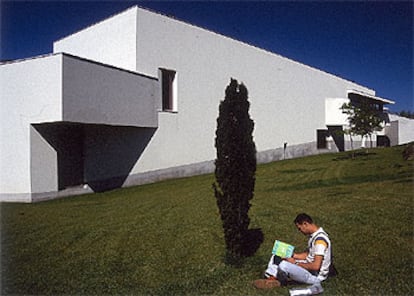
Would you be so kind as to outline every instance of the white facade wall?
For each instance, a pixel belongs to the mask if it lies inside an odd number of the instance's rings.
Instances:
[[[31,201],[31,193],[40,198],[60,195],[57,149],[64,153],[73,146],[52,147],[45,137],[62,136],[62,127],[67,128],[82,146],[82,159],[74,162],[83,166],[79,176],[94,189],[106,187],[105,180],[110,180],[119,186],[143,183],[142,178],[153,181],[164,176],[173,176],[189,167],[191,172],[205,172],[204,164],[209,170],[216,154],[214,142],[219,103],[224,99],[224,92],[232,77],[244,83],[249,90],[250,114],[255,123],[254,138],[258,152],[268,161],[274,150],[279,152],[287,142],[287,156],[316,153],[317,129],[326,129],[328,125],[346,125],[346,116],[337,111],[347,99],[349,89],[375,96],[375,91],[346,80],[277,55],[229,38],[137,7],[135,7],[54,43],[54,53],[65,53],[0,66],[0,84],[8,86],[1,94],[1,138],[14,141],[1,141],[1,167],[7,169],[0,172],[0,197],[5,193],[14,200]],[[162,111],[160,80],[153,78],[160,76],[160,68],[176,71],[176,85],[177,109],[172,112]],[[413,133],[406,133],[401,138],[411,138]],[[297,149],[296,154],[288,152],[290,148]]]
[[[414,141],[414,119],[411,119],[392,114],[390,114],[390,126],[386,129],[385,134],[389,136],[391,140],[391,144],[394,145],[404,144],[409,143]]]
[[[136,13],[137,7],[132,8],[96,24],[81,31],[82,34],[71,35],[54,43],[53,48],[53,53],[66,52],[81,57],[101,62],[102,63],[115,66],[129,70],[136,71],[136,35],[137,25]],[[66,50],[70,47],[70,51]]]
[[[178,113],[173,116],[160,114],[160,121],[165,120],[165,125],[160,122],[160,126],[165,127],[165,132],[160,140],[173,135],[179,140],[173,150],[180,151],[176,159],[170,161],[181,162],[190,155],[194,155],[192,161],[202,161],[215,158],[214,139],[219,101],[224,99],[224,90],[232,77],[244,83],[248,87],[251,106],[250,114],[255,123],[254,138],[258,152],[281,147],[285,141],[292,145],[316,141],[316,129],[325,127],[324,110],[324,99],[328,96],[346,96],[346,88],[359,87],[352,83],[282,57],[231,39],[170,18],[140,9],[138,13],[138,26],[137,67],[139,72],[153,74],[157,67],[175,69],[178,74]],[[179,148],[189,135],[197,141],[192,140],[192,145]]]
[[[224,90],[232,77],[244,83],[248,87],[251,106],[250,114],[255,123],[254,139],[259,152],[282,147],[284,142],[294,145],[316,141],[316,129],[325,128],[325,98],[332,97],[347,98],[347,89],[357,89],[374,95],[373,91],[356,84],[274,54],[226,37],[140,8],[128,10],[128,19],[135,11],[137,20],[136,53],[136,71],[153,76],[157,75],[159,67],[177,71],[178,99],[178,113],[159,112],[159,127],[145,152],[138,161],[132,173],[138,173],[211,160],[215,158],[214,141],[219,102],[224,98]],[[117,29],[118,16],[113,18],[114,26],[108,25],[112,20],[105,21],[106,26],[99,24],[70,36],[71,44],[64,39],[55,43],[55,49],[76,54],[87,51],[88,57],[100,61],[106,60],[107,53],[90,52],[90,46],[84,35],[91,34],[102,35],[109,39],[122,33]],[[109,46],[106,50],[110,54],[114,50]],[[115,65],[121,67],[121,62]],[[125,31],[128,36],[129,29]]]
[[[341,108],[343,104],[348,103],[351,101],[347,98],[327,98],[325,101],[325,121],[327,126],[344,126],[348,124],[348,119],[347,115],[342,112],[340,108]]]
[[[0,116],[1,120],[0,129],[0,194],[7,193],[9,197],[15,200],[26,200],[30,198],[28,194],[32,191],[30,147],[31,123],[49,122],[62,120],[62,106],[61,102],[62,88],[61,70],[62,60],[60,56],[49,56],[41,59],[31,59],[17,63],[1,65],[0,70],[0,83],[2,87],[0,94]],[[49,169],[53,171],[53,166]]]
[[[102,132],[103,128],[98,129],[87,126],[119,126],[121,131],[126,125],[133,129],[130,133],[142,140],[148,141],[148,134],[159,125],[156,109],[160,89],[158,79],[92,62],[79,58],[62,54],[55,54],[1,65],[0,70],[1,93],[0,154],[0,200],[27,201],[55,196],[59,189],[59,177],[68,178],[59,173],[59,161],[63,161],[59,153],[70,153],[70,145],[75,145],[73,141],[82,141],[84,131],[87,137],[83,149],[86,156],[84,163],[85,178],[94,180],[101,175],[93,169],[103,163],[110,163],[105,168],[105,177],[112,178],[119,171],[127,175],[131,160],[139,155],[142,143],[128,142],[122,137],[124,147],[135,145],[128,153],[129,160],[116,168],[115,161],[110,162],[89,151],[97,151],[97,132]],[[66,136],[67,145],[62,137],[62,129],[71,130],[72,134]],[[120,137],[107,138],[106,148],[113,144],[111,140],[119,141]]]

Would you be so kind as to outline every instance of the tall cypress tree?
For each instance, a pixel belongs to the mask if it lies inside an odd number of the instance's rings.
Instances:
[[[218,207],[223,225],[227,254],[236,259],[245,256],[248,251],[246,249],[248,243],[248,229],[250,220],[248,216],[248,212],[250,207],[250,201],[253,197],[254,193],[256,165],[256,150],[252,134],[254,127],[254,123],[249,114],[248,90],[243,84],[238,84],[237,80],[232,79],[225,91],[225,99],[220,104],[218,117],[215,144],[217,151],[217,157],[215,161],[215,172],[216,182],[213,186]]]

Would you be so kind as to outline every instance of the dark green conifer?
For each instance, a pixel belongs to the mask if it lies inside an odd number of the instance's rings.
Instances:
[[[225,100],[220,102],[216,134],[215,145],[217,152],[217,157],[215,161],[215,170],[216,184],[213,185],[216,199],[223,225],[225,242],[228,255],[234,258],[240,258],[246,255],[246,249],[248,242],[248,229],[250,220],[248,216],[248,212],[250,207],[250,201],[253,197],[255,183],[256,161],[256,150],[252,135],[254,127],[254,123],[249,114],[248,90],[243,84],[238,84],[237,80],[232,79],[225,91]]]

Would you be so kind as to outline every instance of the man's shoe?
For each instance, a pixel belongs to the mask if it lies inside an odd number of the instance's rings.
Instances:
[[[275,278],[273,277],[265,279],[259,279],[254,281],[253,284],[257,289],[270,289],[281,286],[280,282]]]

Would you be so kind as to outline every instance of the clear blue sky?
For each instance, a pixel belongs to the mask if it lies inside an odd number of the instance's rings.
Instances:
[[[326,2],[272,1],[200,1],[196,2],[182,1],[78,1],[33,1],[27,2],[1,0],[1,44],[0,59],[5,60],[29,57],[52,52],[52,42],[57,40],[136,4],[253,45],[339,76],[376,90],[378,96],[396,101],[395,105],[390,107],[391,111],[414,110],[413,84],[413,4],[409,1]]]

